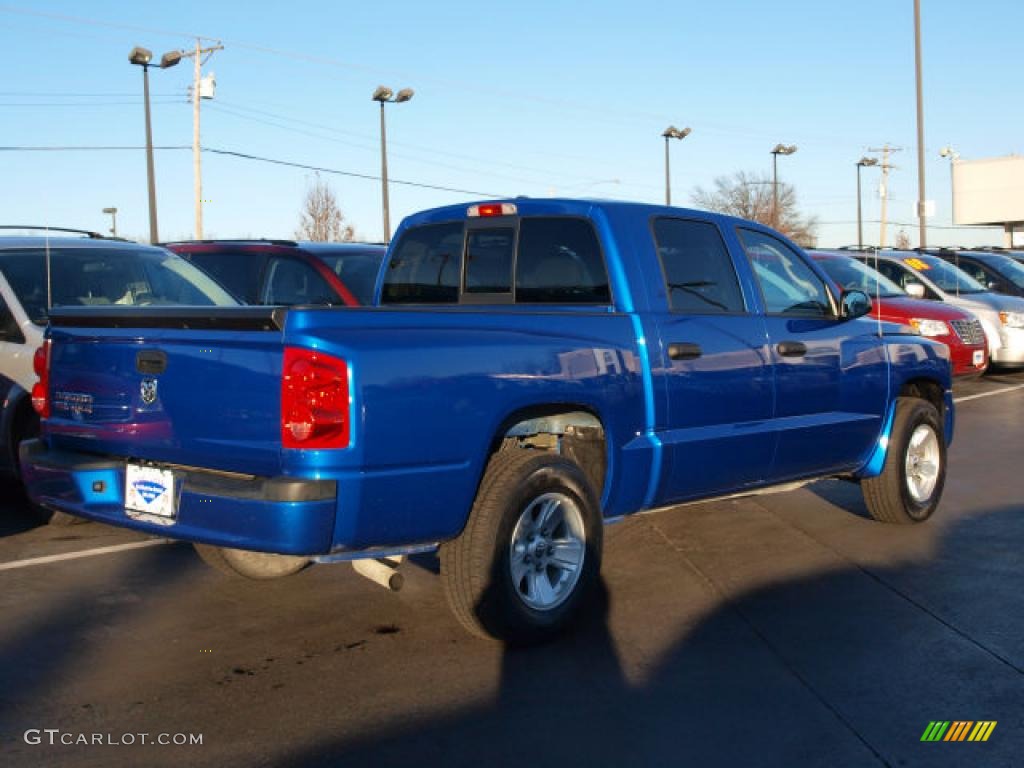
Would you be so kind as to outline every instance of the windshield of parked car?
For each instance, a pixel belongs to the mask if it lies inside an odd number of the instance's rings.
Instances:
[[[383,249],[379,252],[317,253],[317,257],[327,264],[353,294],[362,305],[369,305],[373,303],[377,277],[384,253]]]
[[[894,282],[872,268],[850,257],[816,259],[818,264],[843,290],[859,290],[873,297],[888,298],[906,296],[905,292]]]
[[[960,294],[978,293],[985,292],[986,288],[964,272],[953,265],[937,257],[922,255],[902,258],[902,263],[923,274],[942,290],[947,293]]]
[[[52,306],[167,305],[215,306],[233,306],[239,303],[210,277],[180,257],[165,251],[121,248],[50,248],[50,287]],[[45,325],[47,315],[47,287],[46,262],[43,248],[0,251],[0,269],[17,296],[30,320],[37,325]]]
[[[1000,254],[987,258],[983,263],[990,267],[1019,288],[1024,288],[1024,264],[1009,256],[1005,256]]]

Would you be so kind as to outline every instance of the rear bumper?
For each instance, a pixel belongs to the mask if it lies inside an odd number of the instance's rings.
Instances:
[[[125,462],[121,459],[49,449],[40,439],[23,442],[20,455],[23,476],[30,498],[40,505],[101,522],[171,538],[235,548],[284,554],[313,555],[330,552],[337,506],[337,485],[334,481],[286,477],[262,478],[240,477],[196,469],[173,468],[181,487],[177,518],[170,526],[129,517],[124,510]]]

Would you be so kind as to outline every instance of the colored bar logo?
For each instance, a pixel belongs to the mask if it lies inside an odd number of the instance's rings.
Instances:
[[[961,742],[966,741],[979,742],[988,741],[998,721],[930,721],[920,740],[924,742],[949,741]]]

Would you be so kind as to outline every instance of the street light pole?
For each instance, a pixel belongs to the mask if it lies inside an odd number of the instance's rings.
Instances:
[[[675,139],[682,140],[691,133],[691,128],[687,127],[680,130],[670,125],[662,134],[665,141],[665,202],[666,206],[671,206],[670,164],[669,139]]]
[[[152,136],[150,99],[148,74],[149,64],[144,64],[143,70],[145,117],[146,151],[148,198],[150,243],[159,243],[156,199],[154,162]]]
[[[143,70],[147,171],[150,235],[150,243],[159,243],[157,216],[154,163],[152,137],[148,71],[152,60],[152,52],[147,49],[136,46],[129,54],[130,63],[141,66]],[[159,64],[160,68],[166,69],[174,66],[181,60],[182,54],[176,50],[164,54]]]
[[[925,201],[926,197],[925,186],[924,131],[921,42],[920,9],[920,0],[914,0],[915,57],[916,81],[917,136],[918,152],[918,183],[919,187],[918,200],[919,234],[919,247],[926,248],[927,233],[925,211]]]
[[[779,154],[786,155],[790,155],[797,151],[797,145],[784,145],[779,143],[770,151],[773,157],[772,205],[771,220],[773,229],[778,229],[778,188],[777,165],[777,158]]]
[[[117,237],[116,217],[118,210],[116,207],[106,207],[101,210],[105,214],[109,214],[112,219],[112,225],[110,231],[113,237]]]
[[[862,209],[861,178],[861,168],[867,166],[875,166],[878,162],[877,158],[863,157],[856,163],[857,173],[857,216],[858,250],[863,249]]]
[[[390,241],[390,232],[389,191],[387,167],[385,103],[402,103],[411,99],[415,92],[409,88],[402,89],[394,97],[391,88],[379,85],[372,95],[372,99],[380,103],[381,166],[383,225],[383,239],[386,244]]]

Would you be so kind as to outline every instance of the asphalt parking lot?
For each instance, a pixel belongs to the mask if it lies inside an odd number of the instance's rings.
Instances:
[[[631,519],[607,529],[603,605],[581,629],[547,647],[514,651],[468,637],[447,612],[433,557],[407,564],[405,589],[391,595],[342,565],[315,567],[289,579],[261,583],[232,580],[204,566],[188,545],[148,542],[137,534],[90,523],[61,528],[37,526],[5,487],[0,536],[0,760],[4,766],[182,765],[207,766],[502,765],[1019,766],[1024,745],[1024,481],[1024,373],[987,378],[958,388],[958,423],[944,499],[936,518],[921,527],[892,527],[868,520],[857,487],[833,480],[784,494],[697,505]],[[25,743],[27,729],[126,741],[123,734],[202,734],[202,745],[124,745]],[[929,721],[997,721],[985,743],[920,742]],[[82,551],[117,548],[81,558]]]

